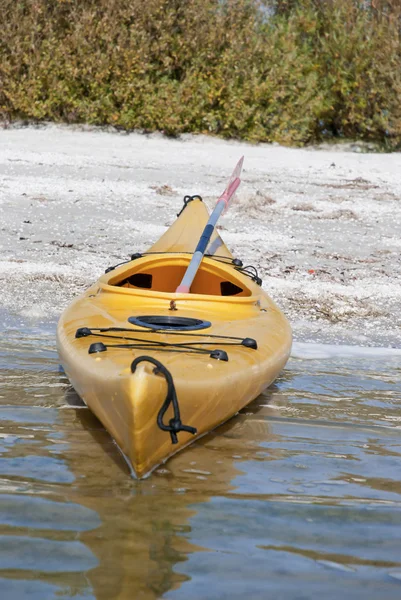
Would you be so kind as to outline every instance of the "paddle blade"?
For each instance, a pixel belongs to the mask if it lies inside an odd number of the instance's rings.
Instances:
[[[240,176],[241,174],[244,159],[243,155],[238,162],[231,176],[227,186],[221,197],[220,197],[218,201],[224,201],[226,210],[229,202],[231,200],[239,186],[241,182]]]

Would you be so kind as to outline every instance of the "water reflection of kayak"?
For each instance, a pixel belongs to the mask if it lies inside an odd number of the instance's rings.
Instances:
[[[61,362],[75,389],[112,435],[138,477],[143,477],[173,454],[228,419],[257,396],[275,379],[287,360],[291,344],[291,332],[288,321],[260,286],[261,282],[253,268],[243,267],[241,261],[235,260],[218,235],[214,235],[189,293],[175,293],[208,218],[207,210],[199,198],[189,201],[176,221],[147,253],[134,255],[130,261],[109,270],[62,314],[58,327],[58,346]]]
[[[259,397],[237,416],[172,458],[167,465],[157,469],[152,477],[141,481],[128,480],[126,465],[111,438],[93,414],[79,403],[79,399],[71,389],[66,395],[64,403],[76,409],[62,411],[64,428],[68,430],[69,450],[66,456],[69,468],[75,477],[75,485],[70,487],[72,500],[98,513],[101,523],[100,527],[81,533],[80,539],[92,552],[100,564],[86,573],[86,579],[90,582],[94,595],[98,600],[142,598],[149,600],[162,597],[167,591],[177,588],[189,578],[181,573],[182,562],[194,553],[202,553],[208,550],[207,545],[194,544],[191,538],[191,519],[197,514],[200,506],[212,497],[224,497],[236,491],[232,481],[243,473],[241,464],[254,459],[261,443],[271,440],[268,421],[258,417],[268,410],[262,406],[275,394],[273,385],[266,394]]]

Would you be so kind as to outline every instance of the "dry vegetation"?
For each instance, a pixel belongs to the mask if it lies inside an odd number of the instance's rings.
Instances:
[[[5,121],[18,118],[112,125],[125,129],[160,130],[171,136],[185,132],[203,132],[249,140],[301,145],[330,138],[349,138],[373,141],[388,149],[401,146],[401,57],[399,0],[228,0],[89,0],[0,0],[0,117]]]

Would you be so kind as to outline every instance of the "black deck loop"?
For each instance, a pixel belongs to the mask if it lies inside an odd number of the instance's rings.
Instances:
[[[190,202],[196,199],[198,199],[201,201],[203,201],[201,196],[199,195],[192,195],[194,196],[185,195],[183,200],[184,204],[184,205],[181,210],[177,215],[177,217],[179,217],[185,209]]]
[[[134,373],[138,364],[145,361],[149,362],[155,366],[154,373],[156,374],[160,373],[165,377],[167,384],[167,394],[163,404],[161,407],[157,416],[157,424],[160,429],[170,433],[172,443],[174,444],[178,443],[177,433],[181,431],[185,431],[193,434],[197,434],[197,429],[193,427],[181,424],[180,411],[177,397],[172,375],[168,369],[158,360],[150,356],[143,355],[134,359],[131,365],[131,372]],[[170,405],[172,404],[174,413],[174,417],[169,420],[169,425],[167,425],[163,422],[163,418]]]

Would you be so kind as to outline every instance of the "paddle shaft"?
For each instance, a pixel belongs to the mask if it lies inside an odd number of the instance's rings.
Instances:
[[[202,260],[218,220],[225,207],[225,199],[218,201],[216,206],[211,215],[203,231],[189,265],[179,287],[177,288],[176,293],[188,293]]]
[[[188,267],[180,284],[176,290],[176,293],[189,293],[190,289],[203,258],[217,222],[223,210],[227,207],[230,200],[234,195],[241,182],[240,177],[244,157],[242,157],[237,164],[230,179],[227,187],[223,194],[218,200],[214,209],[204,229]]]

